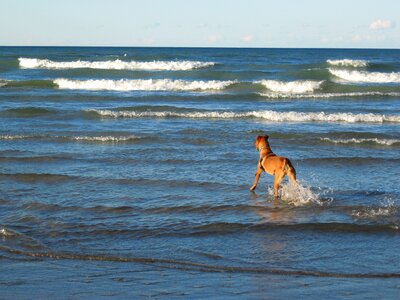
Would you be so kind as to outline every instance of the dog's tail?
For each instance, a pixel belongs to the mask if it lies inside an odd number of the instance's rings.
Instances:
[[[289,159],[285,158],[283,168],[283,170],[288,177],[291,182],[291,183],[295,184],[297,182],[296,179],[296,171],[292,164],[291,163]]]

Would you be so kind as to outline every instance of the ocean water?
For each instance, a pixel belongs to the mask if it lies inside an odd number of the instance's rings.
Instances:
[[[311,299],[351,297],[355,299],[398,298],[400,288],[400,50],[274,49],[115,48],[0,47],[0,298],[13,299],[49,298],[153,298],[284,299],[301,297]],[[273,152],[290,158],[297,172],[300,188],[294,191],[285,180],[280,201],[273,200],[272,177],[264,173],[255,193],[249,192],[259,158],[253,140],[260,134],[268,134]]]

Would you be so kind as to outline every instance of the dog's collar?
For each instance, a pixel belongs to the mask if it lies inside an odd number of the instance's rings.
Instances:
[[[259,151],[263,151],[261,150],[268,148],[265,146],[263,146],[257,149]]]

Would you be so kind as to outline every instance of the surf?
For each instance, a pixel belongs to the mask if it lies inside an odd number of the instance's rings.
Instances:
[[[216,80],[204,81],[191,81],[183,80],[161,79],[136,79],[132,80],[128,79],[112,80],[103,79],[83,80],[75,80],[61,78],[53,80],[59,89],[96,90],[123,91],[193,91],[216,90],[222,90],[237,82],[234,81],[220,81]]]
[[[93,113],[100,117],[115,118],[176,118],[223,119],[259,119],[274,122],[332,122],[355,123],[385,123],[387,122],[400,123],[400,116],[396,115],[390,115],[367,113],[366,114],[360,113],[337,113],[315,112],[304,112],[288,111],[284,112],[269,110],[249,111],[245,112],[223,111],[198,111],[186,112],[170,110],[158,111],[113,110],[105,109],[89,109],[87,112]]]
[[[372,72],[353,70],[349,70],[329,68],[329,72],[333,75],[343,80],[351,82],[366,83],[400,83],[400,72],[382,73],[384,72]]]
[[[330,65],[335,66],[354,67],[367,67],[369,64],[369,62],[365,60],[343,59],[328,59],[326,62]]]
[[[116,70],[137,70],[160,71],[184,71],[215,66],[215,62],[206,62],[185,60],[169,61],[124,61],[117,59],[118,60],[96,61],[82,61],[82,60],[62,62],[53,61],[48,59],[28,58],[21,58],[18,59],[20,68],[31,69],[93,69]]]
[[[257,93],[262,97],[273,99],[319,99],[339,98],[343,97],[350,98],[374,97],[400,97],[400,92],[389,92],[371,91],[369,92],[347,92],[325,93],[303,94],[297,94],[287,93],[289,94],[281,93]]]
[[[300,94],[311,93],[320,88],[324,81],[301,80],[285,82],[281,81],[273,80],[262,80],[258,82],[263,85],[268,89],[274,92],[285,94]]]
[[[362,144],[367,144],[365,145],[371,144],[387,146],[391,146],[400,145],[400,140],[398,139],[390,139],[370,138],[359,138],[339,139],[325,138],[321,138],[321,140],[327,142],[335,144]]]

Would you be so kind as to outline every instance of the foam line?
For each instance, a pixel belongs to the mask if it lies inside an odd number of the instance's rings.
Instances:
[[[301,80],[295,81],[286,82],[273,80],[263,80],[258,82],[265,86],[268,89],[274,92],[285,94],[300,94],[311,93],[315,91],[313,90],[319,89],[324,81]]]
[[[283,112],[266,110],[243,112],[221,111],[201,111],[187,112],[165,111],[147,111],[143,112],[120,110],[88,110],[95,113],[102,117],[117,118],[142,118],[146,117],[151,118],[166,118],[170,117],[179,118],[208,118],[225,119],[248,118],[260,119],[273,122],[333,122],[356,123],[380,123],[389,122],[400,123],[400,116],[396,115],[387,115],[368,113],[369,114],[339,113],[311,112],[293,112],[295,111]]]
[[[388,73],[376,72],[372,72],[352,70],[348,70],[329,68],[329,72],[333,75],[342,79],[350,82],[371,83],[400,83],[400,73],[396,72]]]
[[[358,144],[373,143],[378,145],[391,146],[396,144],[400,144],[400,140],[398,139],[389,139],[369,138],[361,138],[337,139],[325,138],[321,138],[321,140],[336,144]]]
[[[30,58],[19,58],[19,64],[21,68],[34,69],[78,69],[85,68],[92,69],[127,70],[138,70],[161,71],[182,71],[210,67],[216,64],[212,62],[190,61],[186,60],[180,61],[146,61],[148,62],[132,61],[113,60],[105,61],[80,61],[82,60],[65,62],[59,62],[46,59]]]
[[[273,99],[283,98],[293,98],[297,99],[310,98],[315,98],[319,99],[326,98],[355,97],[400,97],[400,92],[386,92],[372,91],[370,92],[353,92],[331,93],[326,93],[304,94],[300,94],[268,93],[258,93],[260,96]]]
[[[62,79],[63,78],[54,80],[54,83],[61,89],[99,90],[126,91],[191,91],[214,90],[221,90],[235,83],[234,81],[219,81],[215,80],[207,81],[188,81],[182,80],[160,79],[152,79],[144,80],[140,79],[134,80],[123,79],[119,80],[78,80]]]
[[[335,60],[329,59],[328,58],[327,63],[333,66],[342,66],[347,67],[345,66],[356,67],[367,67],[369,63],[365,60],[361,60],[343,59],[337,59]]]

